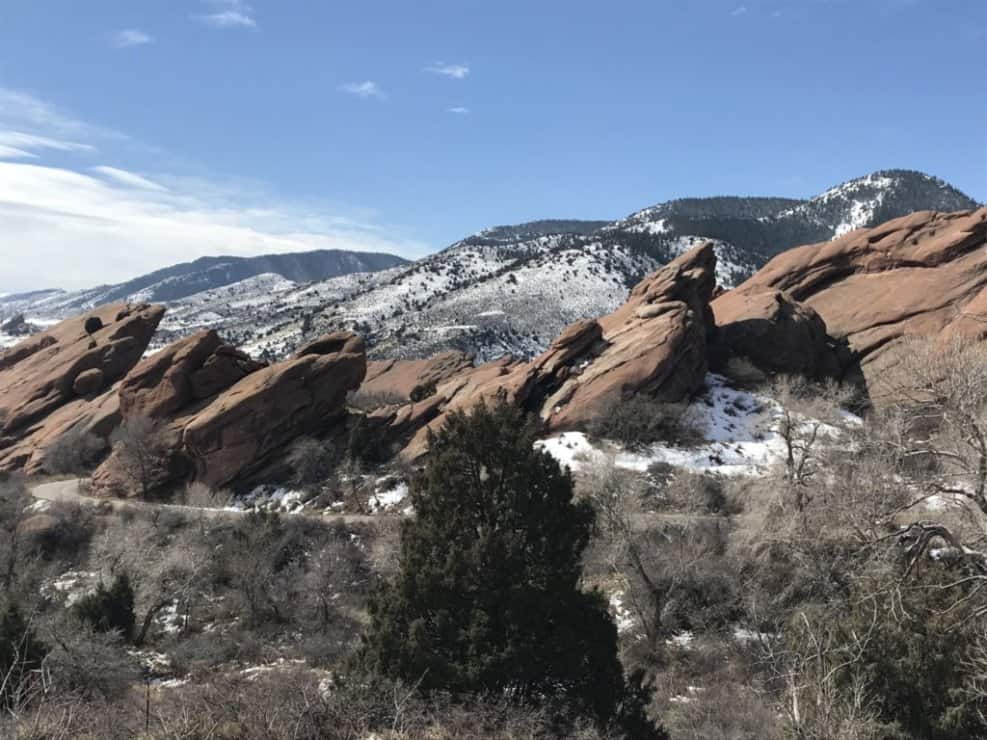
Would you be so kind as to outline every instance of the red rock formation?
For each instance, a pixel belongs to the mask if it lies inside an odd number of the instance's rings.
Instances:
[[[455,375],[439,385],[433,398],[403,408],[392,417],[392,425],[406,432],[424,422],[401,454],[412,460],[426,452],[428,430],[441,426],[447,413],[469,409],[478,402],[501,398],[540,414],[552,429],[573,428],[585,425],[608,400],[641,392],[669,401],[681,400],[702,387],[707,369],[706,344],[714,323],[709,305],[715,286],[715,254],[710,243],[689,251],[651,275],[634,288],[627,302],[616,312],[600,319],[577,322],[561,334],[547,351],[529,363],[495,362]]]
[[[813,309],[794,300],[781,290],[767,289],[755,291],[731,291],[715,299],[712,305],[719,330],[716,335],[714,350],[718,363],[725,364],[730,358],[744,357],[761,370],[771,373],[794,373],[817,379],[828,378],[842,378],[850,363],[849,354],[829,336],[825,322]]]
[[[761,294],[780,290],[821,315],[831,336],[846,341],[862,367],[865,378],[872,379],[894,362],[904,339],[915,336],[984,339],[987,330],[987,208],[976,211],[947,214],[924,211],[887,222],[875,228],[855,231],[829,242],[797,248],[781,254],[735,290],[715,300],[712,304],[721,328],[728,331],[731,323],[757,315],[757,311],[737,311],[740,301],[768,302]]]
[[[120,386],[120,404],[124,416],[140,415],[163,419],[162,444],[168,449],[171,470],[184,470],[188,477],[216,488],[235,483],[267,464],[269,457],[289,444],[300,435],[324,432],[346,416],[345,401],[348,392],[358,387],[366,372],[366,361],[363,340],[347,331],[330,334],[303,348],[294,358],[264,367],[238,352],[222,345],[212,332],[202,332],[175,343],[142,363]],[[117,496],[128,489],[114,452],[93,475],[93,490]],[[222,387],[221,391],[204,400],[197,395],[206,387]]]
[[[141,358],[164,312],[161,306],[116,304],[97,308],[85,315],[63,321],[43,333],[32,336],[0,355],[0,471],[26,467],[32,473],[40,468],[42,451],[67,429],[79,425],[98,434],[109,434],[116,416],[114,393],[106,392],[94,398],[95,394],[119,381]],[[90,335],[85,329],[86,321],[97,317],[102,326]]]
[[[398,396],[409,401],[415,388],[424,390],[435,388],[444,380],[467,371],[473,368],[473,357],[458,351],[448,351],[427,359],[413,360],[389,360],[368,362],[366,378],[360,388],[361,392]]]
[[[196,401],[206,399],[231,386],[242,378],[265,366],[224,343],[214,330],[204,330],[176,342],[145,359],[127,375],[120,387],[120,408],[124,416],[145,416],[150,418],[167,419]]]

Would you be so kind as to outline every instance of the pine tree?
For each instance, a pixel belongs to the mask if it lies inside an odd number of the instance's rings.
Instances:
[[[561,700],[579,713],[607,722],[623,715],[642,722],[641,692],[627,689],[617,654],[617,634],[601,593],[580,591],[581,559],[593,526],[593,511],[587,502],[574,502],[572,480],[550,456],[534,448],[541,425],[505,403],[490,409],[480,404],[469,414],[454,414],[430,441],[429,464],[412,486],[411,499],[416,515],[402,526],[400,570],[394,581],[383,585],[370,604],[372,619],[362,654],[366,666],[377,673],[419,684],[423,690],[441,689],[459,695],[472,692],[506,694],[522,701]]]

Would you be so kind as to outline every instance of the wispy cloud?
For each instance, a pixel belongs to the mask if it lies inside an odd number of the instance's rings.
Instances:
[[[380,222],[380,215],[371,209],[343,206],[328,210],[321,199],[310,202],[282,198],[261,183],[239,180],[201,179],[151,164],[150,158],[139,168],[92,164],[96,141],[102,156],[121,158],[136,150],[145,158],[155,151],[119,134],[119,140],[101,137],[101,129],[57,111],[54,106],[31,95],[0,89],[0,112],[9,100],[17,100],[16,114],[37,121],[37,128],[25,125],[21,130],[7,130],[0,115],[0,218],[6,243],[16,244],[17,260],[7,260],[0,274],[0,290],[24,290],[40,284],[76,288],[121,281],[156,268],[210,254],[252,255],[326,248],[390,252],[414,258],[428,251],[425,244],[401,235],[402,230]],[[71,157],[61,156],[55,164],[46,160],[53,153],[64,153],[69,146],[87,158],[77,167]],[[59,139],[54,132],[72,132],[73,139]],[[89,256],[80,262],[79,253]]]
[[[733,9],[730,13],[731,16],[736,17],[742,16],[748,12],[748,8],[742,5]]]
[[[386,94],[376,82],[369,80],[359,82],[350,82],[339,86],[339,91],[358,97],[366,99],[370,98],[374,98],[382,100],[386,98]]]
[[[50,103],[24,91],[0,87],[0,129],[9,133],[29,131],[32,133],[17,135],[48,138],[70,144],[80,140],[88,142],[99,140],[126,141],[130,138],[115,130],[85,122],[61,110]],[[96,148],[88,143],[80,146],[90,150]]]
[[[24,159],[37,158],[37,155],[23,149],[0,144],[0,160],[7,159]]]
[[[470,113],[470,109],[466,107],[460,106],[454,106],[446,109],[448,113],[459,115],[467,115]]]
[[[455,79],[463,79],[470,75],[471,70],[469,66],[464,64],[447,64],[443,62],[434,62],[424,68],[424,71],[436,75],[443,76]]]
[[[138,29],[123,29],[110,33],[109,38],[110,44],[119,49],[135,47],[152,43],[153,39],[149,34]]]
[[[40,150],[53,150],[65,152],[90,152],[95,151],[95,147],[91,145],[31,134],[13,130],[5,130],[0,127],[0,146],[24,151],[30,153]]]
[[[242,0],[201,0],[214,8],[213,12],[192,15],[193,19],[211,26],[222,29],[239,28],[257,28],[257,22],[254,16],[253,8]]]
[[[92,171],[102,175],[106,178],[126,186],[159,192],[167,192],[167,188],[144,177],[135,173],[126,170],[104,165],[92,168]]]

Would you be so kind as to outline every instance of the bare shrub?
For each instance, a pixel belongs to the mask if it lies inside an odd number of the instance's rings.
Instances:
[[[91,468],[106,447],[106,442],[79,426],[74,426],[64,433],[46,449],[43,464],[44,471],[52,475],[82,474]]]
[[[716,519],[672,524],[651,520],[642,508],[642,488],[632,475],[617,468],[611,461],[600,466],[582,481],[582,491],[596,507],[603,543],[596,557],[604,562],[623,590],[625,606],[633,613],[645,636],[648,648],[654,655],[676,630],[712,628],[725,625],[741,614],[737,575],[731,562],[726,559],[727,531]]]
[[[595,437],[613,440],[631,449],[642,449],[656,443],[662,443],[680,446],[689,446],[701,443],[703,436],[690,412],[687,404],[662,402],[639,393],[627,398],[612,400],[606,403],[589,425],[589,432]]]
[[[225,490],[216,491],[200,481],[193,481],[185,486],[181,498],[182,504],[186,506],[198,508],[214,508],[223,504],[228,501],[231,497],[230,493]]]
[[[910,458],[924,459],[931,463],[927,484],[933,491],[966,499],[987,515],[987,347],[982,343],[951,342],[945,345],[915,340],[909,346],[898,366],[889,370],[882,378],[877,392],[885,399],[894,403],[900,414],[904,429],[902,454]]]
[[[148,499],[159,485],[167,476],[169,459],[167,448],[164,442],[162,427],[158,421],[143,416],[133,416],[126,419],[111,436],[114,454],[112,461],[114,466],[130,484],[143,498]]]
[[[299,485],[307,487],[313,487],[324,482],[332,476],[337,462],[337,455],[330,443],[322,441],[309,437],[301,437],[293,443],[288,454],[288,462],[294,473],[294,480]]]
[[[785,735],[775,709],[763,694],[736,683],[709,682],[672,702],[662,716],[670,735],[678,740],[782,740]]]
[[[670,477],[665,485],[660,488],[661,504],[676,511],[705,514],[734,514],[739,512],[741,508],[735,499],[731,499],[724,481],[720,476],[697,473],[682,469]]]
[[[770,393],[781,408],[777,428],[784,444],[783,472],[788,494],[783,503],[799,512],[803,511],[808,503],[809,485],[822,468],[826,447],[838,441],[838,436],[848,428],[844,408],[856,395],[856,390],[834,383],[814,384],[798,376],[779,376],[771,384]]]

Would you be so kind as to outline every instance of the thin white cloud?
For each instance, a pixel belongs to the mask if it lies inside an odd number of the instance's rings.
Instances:
[[[52,104],[24,91],[0,87],[0,130],[19,131],[29,130],[34,135],[63,140],[110,140],[118,142],[129,140],[121,133],[111,129],[90,124],[62,111]],[[95,149],[92,145],[87,144],[88,149]]]
[[[0,159],[14,159],[37,158],[37,155],[25,150],[0,144]]]
[[[91,168],[93,171],[122,185],[160,192],[166,192],[167,188],[144,177],[135,173],[121,169],[104,165]]]
[[[193,19],[219,29],[244,28],[254,29],[258,26],[252,7],[241,0],[203,0],[204,3],[213,7],[213,12],[192,15]]]
[[[470,113],[470,109],[466,107],[460,106],[454,106],[446,109],[448,113],[459,115],[467,115]]]
[[[30,153],[40,150],[53,150],[65,152],[92,152],[96,150],[92,145],[62,140],[11,130],[0,129],[0,146],[17,149]]]
[[[369,98],[383,99],[387,96],[377,83],[373,81],[367,80],[368,81],[346,83],[338,87],[339,91],[358,97],[366,99]]]
[[[150,35],[145,32],[138,29],[121,29],[110,34],[110,42],[112,46],[122,49],[144,45],[152,43],[153,39]]]
[[[736,17],[742,16],[748,12],[748,7],[741,5],[732,10],[730,14],[731,16]]]
[[[425,67],[424,71],[435,75],[444,76],[456,79],[464,79],[470,74],[471,70],[469,66],[464,64],[447,64],[443,62],[435,62]]]

